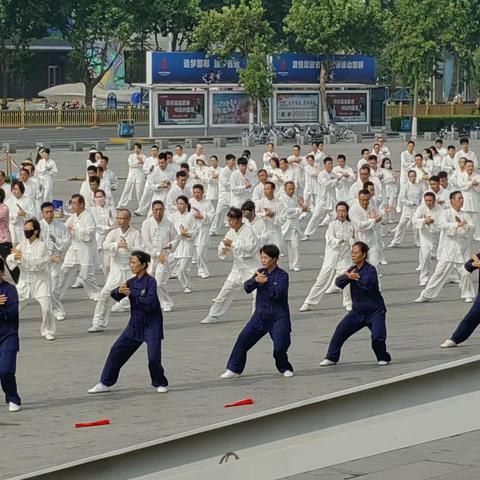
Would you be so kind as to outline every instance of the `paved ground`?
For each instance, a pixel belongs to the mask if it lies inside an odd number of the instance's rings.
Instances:
[[[236,335],[249,316],[250,299],[244,294],[233,305],[224,323],[206,326],[198,323],[207,312],[210,302],[221,286],[231,264],[219,262],[211,246],[212,277],[207,280],[195,279],[193,294],[182,294],[178,282],[172,281],[173,296],[177,306],[175,311],[165,315],[164,365],[171,384],[171,393],[159,396],[150,386],[144,347],[139,351],[125,368],[114,392],[101,396],[88,396],[85,391],[96,382],[109,348],[127,322],[126,314],[114,314],[109,330],[97,335],[87,334],[95,304],[86,300],[82,290],[70,290],[66,299],[68,318],[58,325],[58,340],[46,343],[39,335],[39,308],[35,305],[26,307],[21,320],[21,347],[18,364],[19,389],[24,401],[24,411],[10,415],[3,406],[0,411],[1,479],[78,459],[312,397],[405,373],[478,353],[480,342],[478,335],[461,348],[443,352],[438,346],[449,334],[469,306],[460,301],[458,286],[447,285],[442,299],[429,304],[415,305],[411,303],[418,293],[418,277],[415,271],[417,253],[409,236],[406,247],[386,252],[390,264],[384,268],[383,288],[388,310],[389,345],[394,361],[389,367],[381,368],[374,363],[367,332],[361,332],[349,341],[342,357],[342,363],[334,368],[322,370],[317,366],[325,351],[333,328],[343,315],[339,295],[328,295],[316,311],[301,314],[297,312],[321,265],[324,245],[322,228],[312,241],[301,244],[303,271],[291,274],[290,302],[293,315],[293,342],[290,355],[297,374],[291,379],[285,379],[275,372],[269,340],[263,341],[250,353],[245,378],[225,382],[217,378],[223,369]],[[83,173],[85,153],[54,152],[53,157],[59,162],[62,178]],[[126,151],[112,148],[109,152],[118,175],[125,176]],[[111,418],[112,424],[106,427],[74,430],[74,422]],[[223,404],[252,395],[255,405],[236,409],[224,409]],[[59,182],[55,197],[63,198],[79,188],[79,183]],[[358,156],[359,145],[335,145],[331,153],[347,152],[353,162]],[[391,144],[396,163],[402,144]],[[217,151],[223,159],[226,149],[221,149]],[[17,156],[20,160],[26,152],[20,152]]]
[[[442,480],[474,480],[480,478],[480,468],[478,452],[478,447],[480,440],[480,431],[473,432],[423,444],[334,466],[285,478],[284,480],[346,480],[350,479],[369,480],[404,480],[408,478],[412,480],[425,480],[429,479]]]

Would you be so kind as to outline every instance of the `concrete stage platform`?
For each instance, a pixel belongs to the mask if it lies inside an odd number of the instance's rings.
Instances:
[[[290,301],[293,323],[293,333],[290,357],[295,369],[295,377],[286,380],[275,370],[270,339],[263,339],[250,354],[244,378],[227,381],[219,379],[238,332],[250,316],[250,298],[243,294],[234,304],[222,324],[199,325],[232,264],[218,260],[214,250],[221,237],[215,237],[209,251],[212,275],[208,280],[195,279],[196,269],[192,268],[194,291],[188,295],[182,293],[177,280],[171,280],[171,288],[176,305],[174,312],[165,314],[165,341],[163,345],[163,361],[172,389],[167,395],[158,395],[149,383],[145,348],[140,349],[123,370],[119,382],[111,393],[95,396],[87,395],[87,389],[96,383],[110,346],[125,326],[128,318],[127,314],[112,314],[110,327],[104,333],[92,334],[88,333],[95,304],[87,299],[83,290],[70,290],[66,296],[67,319],[57,324],[58,336],[55,342],[46,342],[40,336],[40,307],[34,303],[25,309],[21,317],[21,350],[18,360],[18,383],[24,406],[19,414],[9,414],[5,406],[0,409],[0,480],[179,433],[257,412],[403,374],[476,354],[480,346],[480,337],[474,336],[466,345],[456,349],[440,350],[439,346],[470,307],[461,300],[458,285],[446,285],[440,300],[420,305],[411,303],[419,294],[417,264],[418,252],[409,233],[405,247],[387,250],[388,265],[383,268],[382,287],[388,310],[388,345],[394,361],[387,367],[378,367],[371,348],[367,329],[354,336],[346,345],[339,366],[322,369],[318,367],[335,326],[345,313],[338,294],[326,295],[320,309],[302,314],[297,312],[321,267],[324,245],[324,228],[318,230],[313,240],[301,243],[303,271],[290,274]],[[75,422],[97,420],[109,417],[111,426],[74,430]],[[256,403],[251,406],[226,409],[222,405],[251,395]],[[63,182],[59,188],[66,196],[73,186]],[[76,154],[67,161],[78,164],[84,157]],[[336,144],[334,154],[343,150]]]

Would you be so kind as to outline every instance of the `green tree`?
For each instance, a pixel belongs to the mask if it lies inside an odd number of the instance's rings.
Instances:
[[[57,3],[50,0],[44,0],[40,2],[33,0],[0,0],[0,79],[2,103],[1,108],[6,110],[8,99],[8,86],[13,70],[22,71],[21,62],[25,60],[29,43],[34,39],[38,39],[47,35],[49,27],[53,27],[57,23],[62,21],[62,10]]]
[[[272,89],[273,73],[266,57],[273,52],[273,31],[265,17],[265,11],[261,0],[243,0],[237,5],[225,6],[220,10],[201,11],[199,21],[192,34],[192,48],[206,51],[210,54],[217,55],[223,59],[228,59],[235,51],[243,54],[247,60],[247,68],[239,70],[240,84],[244,86],[246,92],[251,98],[251,106],[249,124],[253,125],[253,109],[258,101],[264,101],[272,96]]]
[[[420,90],[428,89],[429,82],[436,68],[436,64],[441,57],[443,46],[439,38],[441,29],[445,27],[442,16],[442,10],[445,5],[439,0],[397,0],[389,25],[390,30],[396,34],[389,36],[389,41],[384,54],[393,60],[391,66],[393,70],[403,81],[404,86],[413,88],[413,104],[412,139],[417,137],[417,107]]]
[[[132,12],[122,0],[72,0],[71,21],[64,31],[64,38],[73,46],[70,55],[70,62],[80,80],[85,86],[85,104],[91,107],[94,87],[99,84],[123,51],[126,46],[134,45],[139,41],[136,35],[135,18]]]
[[[296,45],[305,52],[318,55],[323,54],[327,56],[321,63],[320,76],[320,90],[324,124],[329,124],[329,117],[326,99],[326,82],[331,66],[331,59],[335,54],[344,53],[352,53],[375,54],[381,49],[384,43],[383,19],[384,13],[378,0],[330,0],[326,1],[308,0],[293,0],[289,13],[285,19],[285,32],[294,36]]]

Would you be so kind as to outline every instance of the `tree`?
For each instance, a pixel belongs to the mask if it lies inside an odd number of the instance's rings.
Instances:
[[[444,27],[442,14],[443,2],[438,0],[397,0],[393,13],[390,19],[390,29],[396,34],[390,36],[385,54],[392,59],[392,68],[403,80],[404,85],[413,89],[413,103],[412,138],[415,139],[417,135],[417,108],[420,89],[427,88],[430,79],[435,70],[436,64],[441,57],[443,47],[439,39],[440,31]]]
[[[264,101],[272,96],[272,89],[273,73],[266,57],[273,52],[273,31],[269,24],[264,17],[265,11],[261,0],[241,0],[239,5],[225,6],[220,10],[201,11],[199,21],[192,34],[192,48],[204,50],[225,60],[235,52],[239,52],[247,58],[247,68],[239,70],[240,84],[244,86],[246,93],[251,97],[249,123],[251,128],[253,124],[254,105],[259,101]]]
[[[290,10],[285,20],[285,32],[292,35],[296,40],[296,45],[304,51],[316,55],[324,54],[325,58],[321,63],[319,79],[324,124],[328,124],[330,120],[327,106],[326,93],[326,80],[332,65],[331,60],[336,54],[356,53],[371,54],[377,53],[384,44],[384,38],[383,23],[385,12],[383,12],[379,0],[366,1],[362,0],[293,0]]]
[[[112,67],[126,46],[135,44],[138,40],[136,34],[135,18],[131,9],[127,8],[126,2],[119,0],[73,0],[71,21],[64,30],[64,38],[73,46],[70,55],[70,62],[81,81],[85,86],[85,103],[88,107],[92,105],[94,87],[100,83],[106,74]]]
[[[26,51],[30,42],[34,39],[38,39],[47,35],[49,27],[53,27],[62,17],[58,3],[51,0],[44,0],[40,2],[33,0],[0,0],[0,79],[2,103],[1,108],[6,110],[8,99],[8,85],[12,74],[15,68],[21,70],[20,62],[24,61]]]
[[[444,27],[440,31],[438,37],[439,43],[444,46],[446,52],[450,53],[453,57],[453,73],[452,84],[447,101],[452,101],[458,92],[458,84],[461,79],[461,69],[467,73],[466,78],[472,78],[472,74],[475,67],[475,52],[480,46],[480,0],[442,0],[442,18]]]

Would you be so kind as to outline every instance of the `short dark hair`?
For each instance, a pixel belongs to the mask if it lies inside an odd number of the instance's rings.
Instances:
[[[268,185],[271,186],[272,190],[275,190],[276,187],[274,183],[270,181],[266,181],[268,182],[265,182],[264,186]]]
[[[193,184],[192,190],[197,189],[202,190],[200,191],[204,192],[204,186],[201,184],[195,184],[194,186]]]
[[[450,201],[458,194],[462,195],[462,193],[463,192],[456,190],[452,192],[451,192],[449,197]]]
[[[376,155],[372,154],[371,153],[368,157],[368,161],[373,160],[378,161],[378,159]]]
[[[35,218],[31,218],[26,220],[25,219],[24,226],[30,223],[33,225],[33,229],[38,232],[38,235],[40,235],[41,229],[40,222]]]
[[[429,178],[429,182],[430,181],[440,182],[440,179],[438,175],[433,175]]]
[[[269,257],[273,259],[278,259],[280,255],[280,251],[278,247],[276,245],[272,244],[268,244],[261,247],[260,252],[265,254]]]
[[[134,147],[138,147],[140,150],[142,147],[141,143],[137,142],[135,144],[134,142]]]
[[[261,168],[261,170],[260,168],[257,172],[257,176],[261,173],[268,173],[266,169]]]
[[[243,150],[242,155],[243,156],[247,158],[247,159],[250,158],[251,154],[250,150]]]
[[[460,145],[467,144],[469,144],[469,141],[467,137],[462,137],[460,140]]]
[[[176,177],[177,179],[181,177],[187,177],[187,173],[184,171],[180,170],[176,172]]]
[[[154,200],[151,205],[152,208],[157,205],[161,205],[164,209],[165,207],[164,202],[160,200]]]
[[[344,159],[342,160],[346,160],[346,156],[343,154],[338,154],[337,156],[337,160]]]
[[[361,151],[361,155],[363,156],[365,152],[366,153],[368,152],[369,154],[370,150],[367,148],[363,148]]]
[[[87,172],[90,171],[98,172],[98,170],[97,166],[93,165],[91,165],[87,167]]]
[[[448,173],[444,171],[440,171],[438,174],[439,179],[446,178],[448,178]]]
[[[436,144],[438,144],[438,143],[443,145],[443,139],[439,138],[438,137],[435,141]]]
[[[368,171],[369,175],[371,171],[371,170],[369,165],[365,164],[358,170],[360,171],[365,170],[363,171]]]
[[[85,205],[85,198],[80,194],[74,194],[71,196],[71,200],[76,199],[83,205]]]
[[[151,260],[151,256],[147,253],[143,251],[139,250],[135,250],[131,252],[131,257],[137,257],[140,262],[147,265],[148,266]]]
[[[363,187],[361,187],[365,190],[367,190],[369,186],[373,186],[374,188],[374,186],[373,182],[369,181],[367,181],[363,183]]]
[[[425,192],[424,195],[424,197],[431,197],[435,199],[436,199],[436,195],[432,192]]]
[[[369,249],[368,245],[365,243],[361,241],[356,241],[352,246],[352,250],[354,246],[358,246],[363,254],[368,255]]]
[[[45,208],[54,208],[54,206],[52,202],[47,201],[47,202],[42,203],[40,208],[42,212]]]
[[[454,149],[455,149],[457,148],[453,145],[448,145],[447,150]]]
[[[230,218],[241,219],[242,217],[242,213],[240,209],[233,207],[229,209],[229,210],[227,213],[227,217]]]
[[[225,157],[226,161],[234,160],[236,159],[235,155],[231,154],[225,154],[227,155]]]
[[[370,192],[369,191],[365,189],[361,189],[360,191],[359,189],[358,196],[362,195],[366,195],[370,196]]]
[[[237,165],[248,165],[248,161],[247,158],[243,157],[240,157],[237,161]]]
[[[252,200],[248,200],[244,202],[241,207],[241,210],[255,211],[255,204]]]
[[[24,183],[20,180],[13,180],[11,184],[11,189],[12,191],[14,186],[18,186],[22,194],[24,194],[25,190],[25,188]]]
[[[293,149],[294,148],[298,148],[300,151],[301,148],[299,144],[294,144],[292,148]]]
[[[333,160],[332,157],[326,157],[327,158],[324,158],[323,162],[324,166],[327,162],[332,162],[333,164]]]
[[[184,196],[185,195],[181,195],[176,198],[176,202],[178,202],[178,200],[181,200],[185,202],[187,206],[187,211],[190,211],[191,207],[188,197]]]
[[[96,176],[93,176],[88,179],[89,184],[90,183],[98,183],[96,184],[100,185],[100,177]]]

